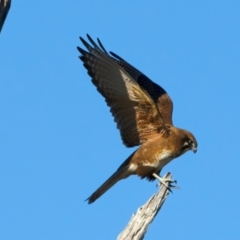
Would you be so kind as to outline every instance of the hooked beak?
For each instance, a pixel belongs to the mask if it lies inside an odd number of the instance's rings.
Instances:
[[[192,143],[192,148],[191,149],[195,154],[197,152],[197,148],[194,143],[193,145]]]

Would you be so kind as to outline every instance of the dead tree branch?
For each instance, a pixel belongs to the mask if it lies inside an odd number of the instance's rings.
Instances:
[[[155,217],[161,208],[164,202],[169,194],[169,191],[165,186],[161,185],[161,187],[158,192],[149,199],[144,205],[139,208],[138,208],[137,212],[133,215],[128,224],[125,228],[119,235],[117,239],[118,240],[141,240],[143,239],[148,228],[148,227]],[[166,179],[171,179],[172,176],[171,173],[167,173],[164,177],[168,178]]]
[[[6,18],[11,5],[11,0],[0,0],[0,32],[1,32],[4,22]]]

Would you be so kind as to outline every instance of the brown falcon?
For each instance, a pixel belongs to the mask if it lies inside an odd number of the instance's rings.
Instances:
[[[164,89],[152,81],[142,73],[113,52],[109,55],[98,38],[98,45],[87,35],[90,44],[80,37],[80,39],[88,51],[88,52],[79,47],[78,48],[81,55],[80,58],[84,66],[88,71],[93,83],[104,98],[113,116],[121,135],[123,143],[128,147],[141,146],[124,161],[113,175],[107,180],[87,199],[88,203],[92,203],[102,195],[118,181],[133,175],[137,175],[150,181],[157,179],[165,185],[168,180],[160,177],[160,171],[167,163],[183,154],[189,150],[197,152],[197,142],[193,134],[187,131],[173,126],[172,119],[173,104],[170,98]]]

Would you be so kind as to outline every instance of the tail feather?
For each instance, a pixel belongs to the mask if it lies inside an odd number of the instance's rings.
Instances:
[[[116,183],[120,180],[126,178],[132,174],[134,173],[130,170],[128,165],[121,168],[120,168],[107,180],[88,198],[85,200],[90,204],[94,202],[96,200],[101,196]]]

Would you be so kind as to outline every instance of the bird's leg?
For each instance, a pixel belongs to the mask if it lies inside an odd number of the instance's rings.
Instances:
[[[157,179],[158,179],[160,183],[159,182],[158,186],[162,184],[163,185],[170,191],[172,192],[170,188],[172,187],[175,188],[179,188],[179,187],[171,185],[171,183],[177,183],[177,182],[176,180],[163,178],[158,175],[155,173],[151,174]]]

